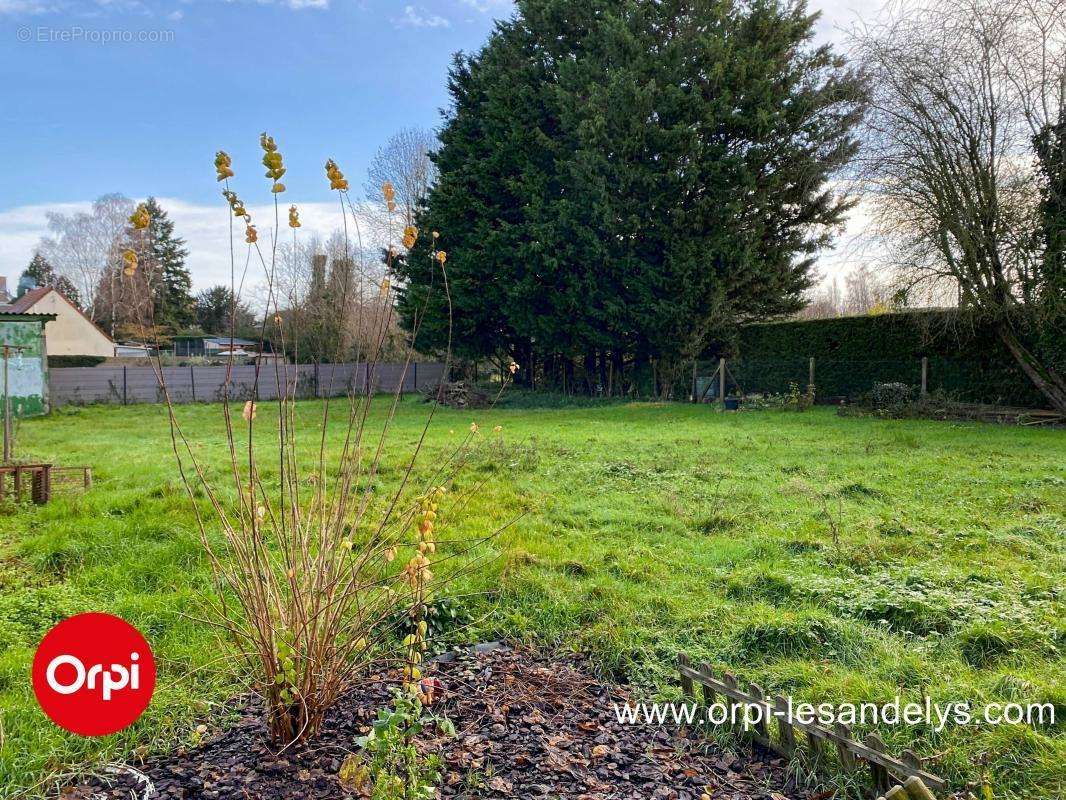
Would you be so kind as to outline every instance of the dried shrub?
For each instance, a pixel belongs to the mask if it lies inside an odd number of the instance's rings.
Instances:
[[[331,385],[322,400],[300,400],[297,383],[278,365],[258,362],[250,398],[237,399],[224,392],[221,407],[228,457],[222,478],[200,459],[197,445],[180,423],[159,358],[153,362],[168,412],[173,449],[216,579],[218,592],[209,600],[215,624],[228,640],[265,700],[270,734],[282,745],[315,735],[330,707],[361,680],[369,663],[404,663],[406,698],[426,702],[419,680],[429,606],[449,581],[476,567],[476,558],[444,578],[433,576],[438,530],[467,498],[461,493],[449,502],[449,487],[481,443],[477,426],[422,476],[415,468],[437,405],[431,406],[416,444],[402,455],[399,466],[382,464],[404,380],[392,394],[376,395],[374,377],[385,351],[393,349],[393,294],[387,277],[375,288],[374,336],[355,360],[368,362],[367,381],[336,399]],[[260,332],[260,346],[270,329],[277,350],[285,353],[302,332],[291,329],[279,301],[277,245],[284,231],[279,201],[286,169],[275,141],[264,133],[260,145],[274,200],[273,247],[265,247],[243,201],[229,186],[234,174],[229,157],[221,151],[214,162],[230,212],[231,240],[242,237],[247,248],[241,259],[231,243],[232,264],[257,264],[265,273],[267,304]],[[326,176],[338,197],[344,220],[344,258],[365,252],[347,181],[333,160],[326,162]],[[446,258],[433,232],[430,256],[440,275],[440,291],[447,292]],[[444,557],[456,565],[478,543],[452,540]],[[286,215],[295,251],[300,220],[294,205]],[[366,287],[345,282],[336,291],[363,293],[357,309],[367,309]],[[139,266],[136,252],[124,254],[126,278],[135,278]],[[236,304],[246,277],[235,269],[230,289]],[[408,250],[420,234],[409,224],[402,233]],[[141,208],[130,218],[134,229],[146,232]],[[213,513],[203,515],[196,497],[205,497]],[[404,377],[413,357],[409,345],[404,354]],[[308,402],[317,413],[297,413]],[[390,244],[387,269],[396,250]]]

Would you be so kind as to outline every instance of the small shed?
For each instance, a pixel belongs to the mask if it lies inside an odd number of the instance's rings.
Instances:
[[[175,357],[190,357],[213,358],[225,357],[231,352],[242,355],[258,355],[260,350],[260,341],[227,336],[193,335],[179,335],[173,337],[174,353]],[[269,342],[263,342],[263,353],[271,353],[272,349]]]
[[[48,412],[48,375],[45,324],[56,319],[55,314],[39,314],[0,312],[0,413],[8,397],[13,417],[37,416]]]

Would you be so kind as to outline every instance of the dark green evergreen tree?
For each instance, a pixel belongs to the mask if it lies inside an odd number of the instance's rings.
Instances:
[[[1055,323],[1061,334],[1063,322],[1066,318],[1066,122],[1045,126],[1034,142],[1042,179],[1042,194],[1039,209],[1039,226],[1043,249],[1042,260],[1031,286],[1026,287],[1029,301],[1034,302]]]
[[[712,329],[724,329],[746,319],[788,313],[800,307],[815,257],[851,204],[829,188],[829,180],[855,152],[851,131],[862,115],[861,82],[829,48],[811,45],[815,18],[801,2],[714,0],[593,0],[580,4],[556,0],[519,0],[517,17],[499,25],[484,49],[472,57],[457,56],[448,80],[452,101],[435,158],[440,175],[419,218],[420,241],[398,265],[401,317],[422,350],[445,346],[448,323],[441,271],[429,260],[430,230],[439,230],[439,245],[450,253],[446,266],[456,353],[468,357],[506,356],[574,387],[574,367],[582,369],[586,385],[619,390],[623,371],[656,375],[660,392],[678,384],[688,360],[701,350]]]
[[[66,277],[57,273],[51,263],[39,253],[35,253],[29,264],[20,277],[29,277],[35,280],[38,286],[51,286],[80,308],[81,304],[80,294],[72,282]]]
[[[254,314],[246,305],[240,302],[234,303],[232,291],[227,286],[218,285],[199,293],[194,302],[194,322],[205,333],[218,336],[229,335],[232,327],[235,336],[243,338],[258,338],[259,331],[256,327]]]
[[[154,274],[154,284],[152,288],[155,324],[177,330],[188,326],[195,321],[194,302],[191,293],[191,276],[184,262],[189,252],[185,248],[185,240],[175,235],[173,222],[152,196],[144,202],[151,220],[148,228],[149,258]]]

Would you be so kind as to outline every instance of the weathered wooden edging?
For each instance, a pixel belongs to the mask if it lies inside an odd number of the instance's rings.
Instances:
[[[827,746],[835,747],[842,772],[853,775],[860,767],[860,760],[869,765],[876,794],[888,800],[936,800],[930,789],[945,790],[949,788],[945,780],[922,769],[919,758],[910,750],[905,750],[900,759],[887,754],[885,744],[876,733],[868,734],[862,742],[855,741],[847,724],[839,723],[832,729],[791,717],[786,699],[778,694],[771,700],[757,684],[750,683],[743,690],[735,675],[724,671],[719,679],[708,664],[702,662],[697,669],[693,667],[687,654],[677,656],[682,688],[687,697],[696,699],[695,684],[700,685],[705,707],[715,703],[718,694],[722,695],[732,708],[739,706],[760,706],[769,713],[748,732],[737,726],[738,732],[787,758],[793,758],[798,750],[797,731],[803,732],[812,769],[817,767]],[[772,736],[766,721],[771,715],[776,722],[777,736]]]

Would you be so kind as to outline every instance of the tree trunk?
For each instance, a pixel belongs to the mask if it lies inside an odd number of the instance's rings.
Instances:
[[[595,351],[590,349],[585,352],[583,365],[585,384],[585,391],[588,396],[594,396],[596,393],[596,370],[597,368]]]
[[[1010,351],[1021,368],[1034,385],[1048,400],[1053,409],[1066,414],[1066,382],[1055,370],[1045,366],[1021,342],[1013,329],[1003,322],[997,328],[997,335]]]
[[[624,362],[622,352],[618,350],[611,350],[611,369],[612,395],[616,394],[620,396],[626,394]]]

